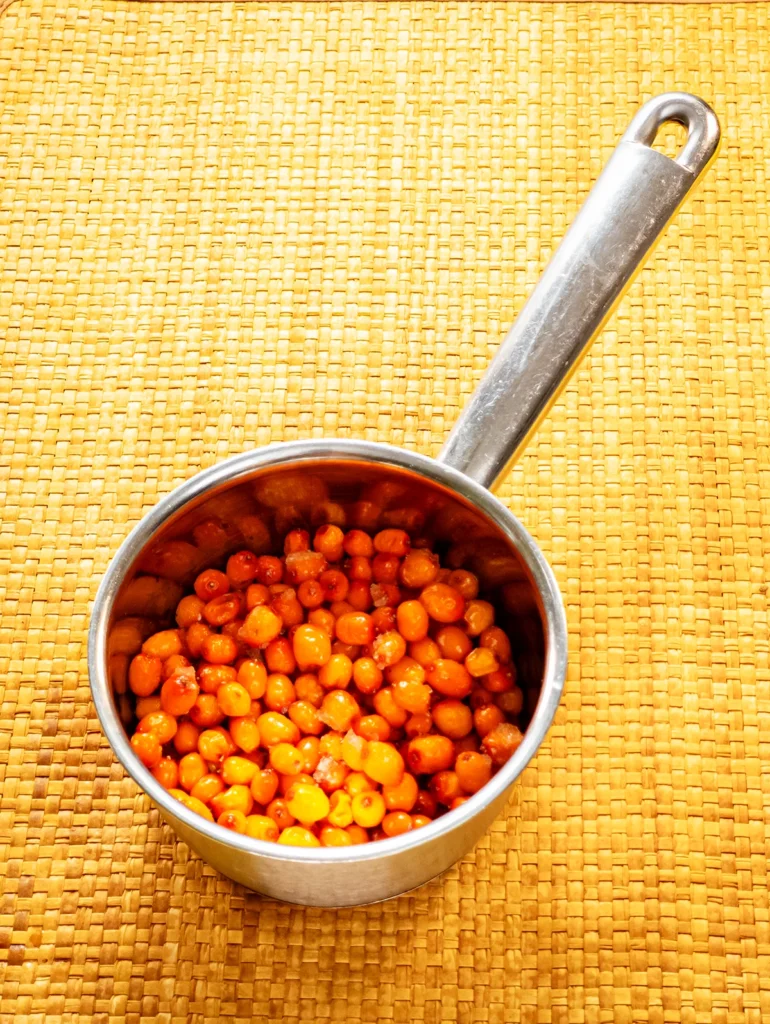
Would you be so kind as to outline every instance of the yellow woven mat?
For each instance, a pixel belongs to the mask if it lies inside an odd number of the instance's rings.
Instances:
[[[0,354],[1,422],[0,607],[0,955],[3,961],[0,1023],[277,1021],[763,1024],[770,1020],[770,689],[767,576],[770,542],[768,430],[770,30],[767,5],[261,4],[17,0],[0,24]],[[550,556],[568,604],[572,657],[564,702],[551,733],[489,837],[445,879],[381,907],[333,913],[271,904],[218,876],[175,840],[109,753],[90,704],[84,647],[90,601],[110,556],[142,511],[197,469],[255,444],[328,433],[380,439],[434,452],[638,103],[664,88],[689,88],[709,98],[723,119],[726,142],[702,192],[685,210],[502,491]]]

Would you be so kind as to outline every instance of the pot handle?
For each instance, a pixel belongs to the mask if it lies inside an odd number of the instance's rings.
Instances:
[[[501,480],[577,363],[582,353],[603,325],[648,252],[716,154],[720,136],[719,122],[711,108],[702,100],[685,92],[669,92],[652,99],[638,111],[491,363],[485,375],[447,439],[438,460],[460,470],[488,488]],[[680,154],[674,160],[651,147],[662,124],[674,121],[686,127],[688,135]]]

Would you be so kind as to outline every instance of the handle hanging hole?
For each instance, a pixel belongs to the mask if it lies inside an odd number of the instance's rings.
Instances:
[[[688,138],[688,132],[683,124],[673,121],[666,121],[659,129],[652,145],[655,149],[674,160],[679,156]]]

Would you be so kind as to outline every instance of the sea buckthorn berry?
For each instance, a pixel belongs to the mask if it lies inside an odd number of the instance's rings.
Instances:
[[[421,602],[414,600],[408,600],[401,603],[397,609],[397,618],[398,630],[405,640],[412,642],[420,641],[427,637],[429,625],[429,616]]]
[[[361,736],[351,729],[345,734],[342,743],[342,759],[345,763],[352,771],[356,772],[360,771],[363,767],[364,758],[367,747],[367,741]]]
[[[431,716],[427,711],[422,713],[412,714],[404,725],[404,731],[409,739],[430,733],[433,725]]]
[[[258,558],[256,577],[259,583],[268,586],[273,584],[280,583],[283,577],[284,568],[282,560],[274,556],[263,555]]]
[[[479,643],[481,647],[491,650],[495,655],[500,663],[506,664],[511,661],[511,646],[509,638],[503,630],[495,626],[491,626],[482,631],[479,637]]]
[[[212,517],[197,524],[192,531],[195,544],[204,551],[212,551],[223,550],[228,542],[228,536],[226,528],[218,519]]]
[[[320,744],[317,736],[308,735],[301,738],[296,745],[303,758],[303,770],[310,775],[317,769],[320,758]]]
[[[323,608],[312,609],[308,614],[308,623],[321,629],[331,637],[334,637],[336,620],[334,615],[329,609]]]
[[[189,713],[189,717],[194,724],[201,729],[216,727],[224,721],[225,715],[221,709],[214,694],[200,693]]]
[[[212,773],[206,773],[197,780],[190,790],[190,795],[205,804],[209,804],[213,798],[224,792],[226,787],[219,774]]]
[[[224,811],[217,819],[217,823],[219,826],[244,835],[246,831],[246,815],[242,812],[238,810]]]
[[[374,700],[374,705],[376,712],[384,718],[392,728],[400,728],[404,725],[410,715],[395,702],[392,691],[390,687],[384,687],[375,693]]]
[[[412,825],[413,829],[419,828],[424,826],[430,824],[431,819],[424,815],[417,814],[413,814],[411,817]]]
[[[437,557],[432,553],[423,549],[412,549],[406,557],[400,567],[399,574],[400,581],[408,588],[420,590],[424,587],[434,582],[438,572],[439,566]]]
[[[372,607],[373,602],[369,583],[362,580],[355,580],[350,584],[346,598],[346,602],[354,611],[365,612]]]
[[[435,641],[428,636],[425,639],[410,643],[408,649],[409,655],[426,669],[430,667],[443,656],[439,647]]]
[[[412,715],[426,713],[430,707],[432,695],[432,689],[425,684],[409,678],[403,678],[391,683],[391,690],[394,702]]]
[[[226,566],[226,575],[232,587],[240,588],[248,586],[257,576],[258,558],[252,551],[242,550],[230,556]]]
[[[204,639],[201,648],[201,655],[211,664],[228,664],[233,662],[238,654],[238,645],[232,637],[224,635],[211,634]]]
[[[237,680],[237,673],[234,667],[229,665],[204,664],[198,667],[197,677],[201,692],[206,693],[216,693],[220,686],[227,682],[233,682]]]
[[[288,799],[289,790],[298,783],[303,783],[311,785],[317,785],[311,774],[305,772],[301,772],[295,775],[280,775],[279,795]]]
[[[367,740],[378,740],[384,742],[388,740],[391,734],[391,728],[385,719],[378,714],[364,715],[356,721],[353,727],[358,735]]]
[[[287,713],[289,718],[297,727],[302,734],[316,736],[320,735],[323,731],[323,724],[318,715],[318,708],[309,702],[302,700],[294,700],[288,707]]]
[[[207,765],[200,753],[196,752],[191,752],[182,757],[179,763],[179,783],[181,787],[189,792],[200,779],[207,774]]]
[[[285,561],[285,573],[287,581],[292,584],[298,584],[306,580],[317,579],[326,568],[326,561],[323,555],[318,552],[306,551],[300,551],[286,555]]]
[[[203,615],[206,622],[211,626],[220,627],[238,618],[241,612],[242,605],[241,596],[236,593],[227,593],[211,600],[204,606]]]
[[[476,683],[472,688],[468,701],[471,708],[474,711],[482,707],[489,706],[495,702],[492,694],[482,685]]]
[[[452,587],[444,583],[435,582],[422,589],[419,599],[432,619],[441,623],[452,623],[462,619],[465,609],[465,600],[459,592]]]
[[[468,601],[475,599],[478,595],[479,589],[479,581],[477,576],[473,573],[464,569],[454,569],[448,578],[448,584],[453,587]]]
[[[281,775],[296,775],[303,771],[304,759],[302,754],[294,744],[280,742],[270,748],[270,765]]]
[[[141,653],[135,656],[130,663],[128,677],[129,687],[134,694],[140,697],[147,696],[153,693],[161,683],[163,664],[161,658]]]
[[[404,530],[396,529],[385,529],[378,532],[374,538],[374,549],[378,552],[403,557],[409,552],[411,545],[409,536]]]
[[[360,713],[360,708],[354,697],[345,690],[336,689],[327,693],[318,712],[318,717],[322,723],[334,730],[342,733],[348,730],[352,722]]]
[[[370,644],[374,638],[374,632],[371,616],[363,612],[352,612],[341,616],[336,620],[335,629],[336,637],[345,644],[362,645]]]
[[[339,640],[335,640],[332,645],[332,657],[336,654],[343,654],[349,658],[351,663],[360,656],[362,646],[358,645],[346,644]]]
[[[516,674],[513,664],[502,666],[498,669],[491,672],[483,677],[482,684],[488,692],[496,694],[501,694],[509,691],[513,689],[515,685]]]
[[[192,667],[190,661],[183,655],[173,655],[163,662],[162,672],[162,676],[164,680],[175,674],[179,669]]]
[[[290,813],[285,799],[280,797],[271,801],[266,808],[266,815],[272,819],[281,831],[295,824],[295,818]]]
[[[136,731],[140,733],[150,732],[155,734],[161,744],[169,743],[176,734],[178,726],[176,718],[163,710],[159,710],[146,715],[139,721]]]
[[[136,718],[140,720],[148,714],[162,710],[160,698],[160,694],[157,694],[146,697],[141,697],[137,698],[135,709]]]
[[[185,640],[189,652],[191,656],[197,658],[201,656],[203,641],[213,633],[208,625],[202,622],[192,624],[187,630]]]
[[[483,787],[491,779],[493,766],[492,760],[487,754],[471,751],[459,753],[455,762],[455,772],[460,788],[464,793],[473,794]]]
[[[432,708],[432,717],[437,729],[446,736],[453,740],[458,740],[468,735],[473,730],[473,716],[469,707],[457,699],[448,699],[439,702]]]
[[[522,712],[524,697],[523,691],[517,686],[515,686],[507,692],[501,693],[496,696],[495,701],[498,707],[509,717],[516,717]]]
[[[286,637],[278,637],[269,643],[264,652],[265,661],[270,672],[287,675],[294,671],[297,667],[292,645]]]
[[[457,796],[461,795],[461,789],[457,774],[451,770],[445,770],[436,773],[431,779],[429,785],[430,790],[436,797],[438,801],[448,807]]]
[[[297,590],[297,597],[301,605],[307,609],[314,609],[319,607],[323,602],[325,598],[323,586],[319,581],[313,580],[306,580],[301,583]]]
[[[370,585],[370,592],[373,605],[377,609],[385,607],[394,608],[402,601],[402,595],[397,585],[386,583],[374,583]]]
[[[200,622],[202,618],[205,602],[196,595],[187,595],[181,599],[177,606],[175,616],[178,626],[186,629],[195,623]]]
[[[501,709],[492,703],[483,707],[477,708],[473,714],[475,730],[479,736],[483,738],[499,725],[505,721],[505,716]]]
[[[320,739],[320,748],[322,755],[328,755],[337,760],[341,759],[341,746],[343,737],[340,732],[330,731],[323,734]]]
[[[283,619],[270,607],[260,604],[249,612],[239,633],[240,639],[251,646],[258,647],[265,647],[280,634],[284,626]]]
[[[194,589],[197,596],[205,602],[227,594],[230,589],[230,582],[225,574],[215,569],[207,569],[199,574],[194,583]]]
[[[345,568],[349,581],[355,581],[359,580],[367,582],[371,582],[373,576],[371,560],[360,556],[355,556],[349,560]]]
[[[362,694],[373,694],[382,686],[383,678],[383,673],[377,666],[373,659],[368,657],[363,657],[355,660],[353,664],[353,680],[356,686]]]
[[[364,828],[374,828],[382,822],[386,812],[385,802],[381,794],[377,792],[364,792],[353,797],[351,805],[354,822]]]
[[[321,845],[320,841],[311,830],[295,825],[288,827],[282,831],[278,839],[278,844],[305,847],[318,847]]]
[[[342,690],[348,687],[353,674],[353,663],[348,655],[343,653],[334,653],[318,673],[318,683],[326,690]]]
[[[279,784],[279,777],[276,771],[269,766],[258,771],[252,779],[250,786],[250,790],[255,800],[261,805],[265,807],[273,801],[278,790]]]
[[[397,785],[402,779],[404,772],[404,760],[400,753],[392,744],[372,741],[365,746],[362,759],[362,766],[365,773],[376,782],[382,785]]]
[[[204,760],[212,764],[218,764],[237,749],[225,729],[219,727],[203,730],[199,738],[198,749]]]
[[[303,673],[297,677],[294,684],[296,696],[298,701],[307,702],[317,709],[321,705],[325,692],[318,680],[317,676],[311,673]]]
[[[158,763],[151,769],[154,777],[167,789],[173,789],[178,787],[179,774],[177,761],[170,757],[162,757]]]
[[[191,668],[182,670],[164,682],[161,691],[161,705],[164,711],[176,717],[187,714],[196,702],[199,692],[199,686],[195,678],[195,671]]]
[[[367,776],[361,769],[352,771],[346,778],[344,784],[344,790],[352,798],[359,793],[376,790],[377,784]]]
[[[200,731],[194,723],[186,719],[179,722],[176,734],[173,741],[174,746],[176,750],[181,756],[197,750]]]
[[[369,842],[369,836],[367,830],[352,822],[345,830],[350,837],[353,845],[365,844]]]
[[[225,715],[239,717],[248,715],[251,709],[251,698],[245,687],[236,682],[229,682],[222,685],[217,692],[216,698],[220,708]]]
[[[395,584],[398,578],[401,563],[399,558],[395,556],[386,554],[377,554],[372,561],[372,576],[374,581],[381,584]]]
[[[310,536],[307,530],[301,529],[294,529],[287,533],[284,542],[284,555],[302,552],[306,552],[310,550]]]
[[[374,553],[374,544],[369,534],[360,529],[352,529],[345,534],[343,542],[343,548],[345,553],[349,556],[354,557],[358,556],[362,557],[371,558]]]
[[[319,527],[315,534],[313,541],[313,548],[322,554],[328,562],[336,562],[342,559],[344,551],[344,543],[345,535],[338,525],[327,524]]]
[[[320,830],[319,839],[322,847],[332,847],[349,846],[353,845],[353,841],[350,835],[342,828],[335,827],[331,825],[326,825]]]
[[[422,815],[430,819],[434,819],[438,814],[439,810],[437,801],[434,795],[426,790],[419,790],[413,809],[413,813]]]
[[[466,630],[470,636],[478,636],[493,625],[495,616],[494,608],[488,601],[472,600],[466,606],[463,618],[465,623]]]
[[[320,667],[326,664],[331,656],[331,640],[329,634],[319,626],[305,624],[299,626],[294,634],[292,643],[294,656],[302,672],[314,667]]]
[[[383,786],[382,794],[388,811],[411,811],[417,799],[418,791],[417,781],[411,773],[405,772],[397,784]]]
[[[372,644],[372,656],[377,666],[382,669],[394,665],[406,655],[406,642],[398,631],[393,630],[376,636]]]
[[[410,815],[403,811],[394,811],[385,815],[382,821],[382,829],[386,836],[393,837],[404,834],[413,828],[412,820]]]
[[[480,647],[471,651],[465,659],[464,664],[470,675],[476,678],[497,672],[499,664],[493,652],[485,648]]]
[[[208,820],[213,822],[214,818],[212,813],[204,803],[181,790],[173,789],[169,791],[177,800],[189,809],[200,815]]]
[[[294,686],[290,679],[287,675],[277,672],[269,675],[264,700],[265,707],[270,710],[286,714],[296,698]]]
[[[454,747],[452,742],[448,737],[436,734],[417,737],[409,742],[407,759],[410,769],[416,775],[431,774],[448,769],[452,766],[454,758]]]
[[[253,715],[249,715],[231,718],[229,725],[231,735],[237,746],[247,754],[257,749],[260,743],[260,737],[257,720]]]
[[[260,769],[252,760],[236,755],[231,755],[222,761],[221,774],[223,781],[229,785],[241,784],[248,785]]]
[[[375,637],[395,630],[397,626],[397,613],[395,608],[387,606],[383,606],[375,609],[371,614],[372,624],[374,631]]]
[[[282,714],[270,711],[263,714],[258,718],[258,725],[263,745],[269,748],[279,743],[295,744],[300,739],[300,732],[297,726],[288,718]]]
[[[329,794],[342,787],[350,770],[344,762],[327,755],[322,755],[317,768],[313,775],[314,780]]]
[[[336,619],[343,615],[351,613],[356,610],[346,601],[342,601],[340,602],[333,602],[330,606],[329,611],[333,614],[336,624]]]
[[[250,814],[254,801],[249,789],[246,785],[235,784],[230,786],[222,792],[211,798],[210,803],[213,812],[217,818],[225,812],[234,811],[239,811],[246,815]]]
[[[259,605],[263,605],[268,603],[270,599],[270,593],[267,587],[262,584],[255,583],[248,586],[246,593],[246,610],[250,611]]]
[[[134,752],[145,766],[152,769],[161,761],[162,755],[162,750],[161,743],[156,735],[151,732],[137,732],[131,737],[130,744]]]
[[[518,727],[510,723],[503,722],[490,731],[482,740],[482,750],[490,756],[495,766],[500,767],[513,755],[520,745],[523,739],[523,735]]]
[[[442,627],[436,634],[436,642],[441,652],[441,657],[459,662],[463,662],[473,648],[472,642],[465,632],[457,626],[450,626]]]
[[[305,615],[304,610],[297,598],[294,589],[290,588],[272,600],[270,608],[280,616],[286,628],[289,629],[304,622]]]
[[[291,814],[300,822],[305,825],[314,823],[327,817],[330,810],[330,802],[328,797],[319,786],[302,783],[297,783],[291,786],[287,794],[287,805]]]
[[[344,829],[353,822],[351,797],[346,791],[339,790],[332,793],[329,798],[330,808],[327,819],[331,825]]]
[[[460,698],[467,696],[470,692],[472,687],[472,678],[463,665],[450,659],[439,659],[432,667],[427,670],[427,681],[431,687],[439,693],[447,697]]]
[[[260,662],[250,659],[246,659],[240,665],[237,671],[237,682],[246,689],[252,701],[262,699],[266,691],[268,674],[264,665]]]
[[[277,842],[280,834],[278,827],[273,819],[266,815],[258,814],[253,814],[246,817],[245,822],[245,834],[253,838],[269,842]]]

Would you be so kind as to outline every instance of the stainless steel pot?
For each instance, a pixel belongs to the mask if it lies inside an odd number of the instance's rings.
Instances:
[[[196,475],[162,500],[134,529],[114,558],[96,596],[89,637],[89,669],[93,697],[102,726],[118,758],[184,841],[221,872],[253,889],[286,902],[328,907],[358,905],[387,899],[427,882],[468,852],[503,808],[512,783],[534,755],[552,721],[562,693],[567,661],[567,631],[559,589],[543,554],[517,519],[490,493],[622,293],[639,264],[716,153],[720,129],[714,113],[702,100],[684,93],[667,93],[652,100],[639,110],[436,460],[381,443],[334,439],[277,444],[239,455]],[[266,550],[282,527],[310,516],[325,501],[321,515],[377,516],[383,525],[421,518],[454,564],[472,567],[504,615],[512,638],[519,677],[527,697],[525,738],[519,749],[493,780],[464,805],[423,828],[393,839],[349,848],[301,849],[267,843],[230,832],[204,820],[172,798],[133,754],[125,731],[131,714],[121,674],[109,671],[131,652],[122,652],[126,616],[151,617],[153,629],[168,619],[181,591],[173,551],[210,563],[212,551],[196,543],[202,523],[214,516],[227,525],[227,540],[218,557],[243,546]],[[676,160],[651,148],[661,125],[674,120],[687,128],[687,139]]]

